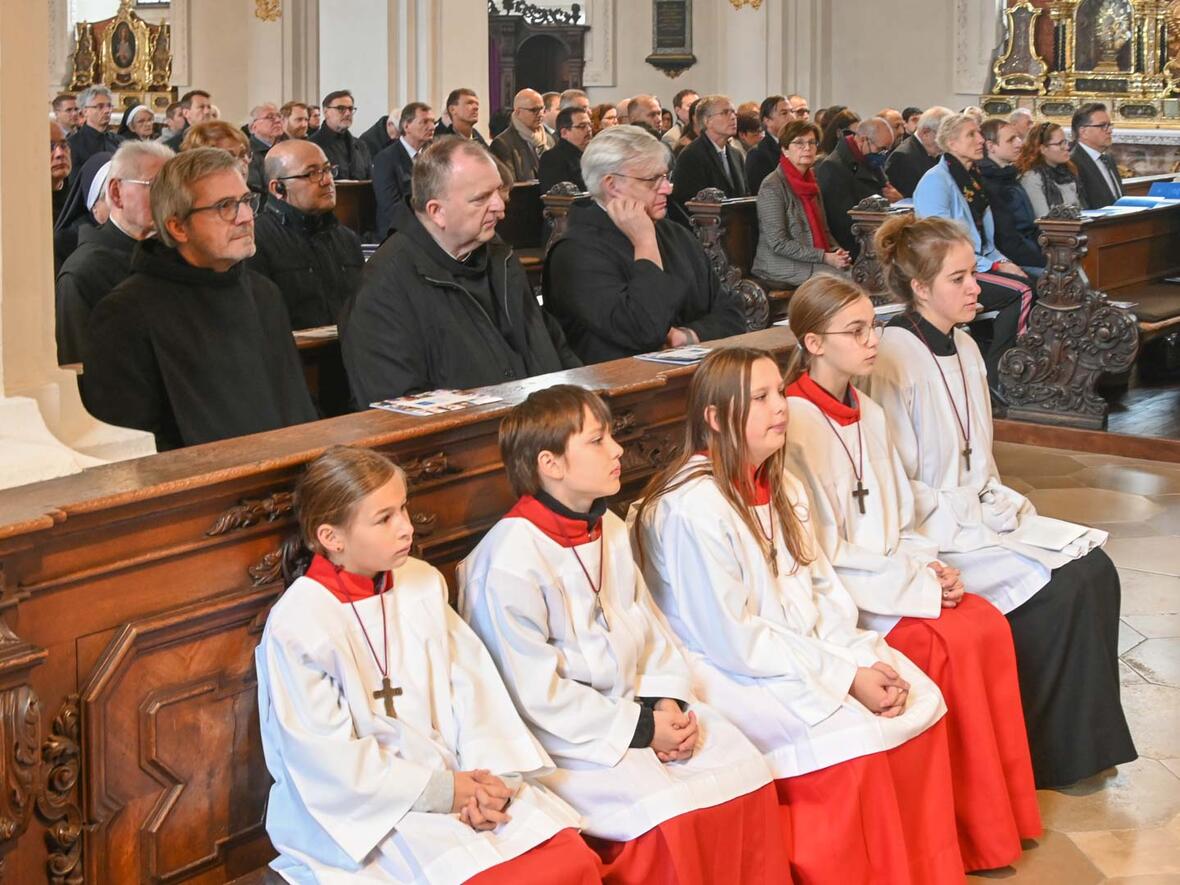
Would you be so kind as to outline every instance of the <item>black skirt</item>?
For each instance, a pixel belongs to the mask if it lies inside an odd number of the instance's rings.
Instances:
[[[1118,634],[1121,592],[1119,577],[1112,560],[1099,548],[1053,571],[1049,583],[1008,616],[1016,652],[1019,681],[1036,785],[1040,789],[1067,786],[1111,767],[1138,758],[1121,705],[1118,660]]]

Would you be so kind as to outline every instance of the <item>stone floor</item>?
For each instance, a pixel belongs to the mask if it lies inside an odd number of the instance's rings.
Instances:
[[[1180,466],[1010,444],[997,443],[995,457],[1005,481],[1029,497],[1041,513],[1100,527],[1111,534],[1106,548],[1122,576],[1121,663],[1124,707],[1141,757],[1136,762],[1101,774],[1065,790],[1038,793],[1046,834],[1030,843],[1017,865],[969,877],[972,884],[989,880],[1040,885],[1108,883],[1143,885],[1180,884]]]

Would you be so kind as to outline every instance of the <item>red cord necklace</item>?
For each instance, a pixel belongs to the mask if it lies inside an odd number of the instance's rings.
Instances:
[[[402,688],[392,686],[388,673],[389,657],[389,650],[386,613],[384,601],[385,592],[393,588],[394,580],[392,572],[388,572],[390,584],[378,593],[382,616],[384,663],[378,657],[377,653],[353,599],[340,578],[341,566],[336,564],[337,588],[348,600],[371,652],[376,665],[382,677],[382,687],[372,692],[373,699],[383,700],[385,715],[392,718],[396,715],[393,699],[403,694]]]
[[[973,451],[971,444],[971,426],[970,403],[965,373],[961,359],[961,356],[956,346],[955,355],[959,366],[963,388],[965,411],[965,420],[961,415],[951,392],[948,381],[935,353],[915,320],[911,317],[907,317],[914,331],[929,351],[941,378],[949,400],[965,446],[961,452],[965,462],[966,471],[971,471],[971,455]]]

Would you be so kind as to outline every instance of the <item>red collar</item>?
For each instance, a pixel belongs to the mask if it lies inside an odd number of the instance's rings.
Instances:
[[[570,548],[582,545],[600,539],[602,532],[602,523],[600,519],[591,530],[586,520],[573,518],[555,512],[533,496],[527,494],[520,497],[510,511],[506,514],[506,518],[521,518],[530,522],[552,540],[564,547]]]
[[[379,589],[373,578],[355,574],[338,567],[320,554],[315,554],[306,576],[318,582],[331,592],[342,603],[356,602],[376,595],[382,589],[389,586],[392,579],[391,572],[384,572]]]
[[[865,159],[865,156],[856,143],[856,135],[849,135],[845,137],[845,142],[851,153],[854,159],[858,163],[863,163]]]
[[[788,397],[794,396],[808,400],[818,407],[826,415],[841,426],[848,426],[857,423],[860,419],[860,408],[858,396],[854,388],[849,385],[849,394],[854,405],[850,406],[841,402],[814,381],[808,373],[804,373],[788,387],[786,392]]]
[[[751,476],[753,495],[752,499],[748,498],[746,502],[753,506],[763,506],[769,504],[771,500],[771,490],[767,471],[764,465],[758,469],[753,471]],[[710,459],[712,458],[708,450],[702,450],[694,454]]]

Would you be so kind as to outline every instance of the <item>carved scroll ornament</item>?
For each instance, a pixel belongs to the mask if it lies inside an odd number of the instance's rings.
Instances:
[[[752,280],[743,278],[739,270],[731,265],[725,253],[722,243],[726,229],[722,222],[720,212],[704,214],[693,213],[691,225],[711,264],[720,279],[722,289],[732,294],[741,304],[747,332],[766,328],[769,322],[770,309],[768,297],[762,286]],[[694,197],[693,202],[720,205],[726,201],[726,194],[718,188],[705,188]]]

